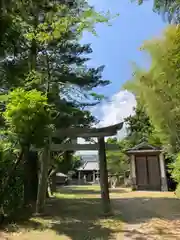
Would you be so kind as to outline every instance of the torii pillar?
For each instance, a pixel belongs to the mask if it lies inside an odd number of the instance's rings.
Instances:
[[[111,214],[111,207],[109,194],[108,177],[107,165],[106,154],[105,144],[104,137],[99,137],[98,140],[99,150],[98,148],[99,158],[100,178],[101,196],[103,211],[105,215],[107,215]]]

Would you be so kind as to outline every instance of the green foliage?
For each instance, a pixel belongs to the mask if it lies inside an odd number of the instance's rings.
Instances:
[[[68,158],[61,155],[57,154],[54,155],[53,159],[55,163],[55,165],[56,171],[61,172],[65,174],[68,174],[68,172],[75,172],[81,165],[81,160],[79,156],[74,155],[74,153],[70,152],[66,153],[69,155]]]
[[[178,0],[154,0],[154,3],[153,10],[159,14],[162,14],[166,21],[167,20],[169,22],[179,23],[180,21],[180,1]],[[143,0],[138,0],[138,3],[141,4],[145,1]]]
[[[102,68],[93,69],[88,69],[84,64],[88,59],[88,58],[80,56],[92,52],[88,44],[80,46],[79,42],[79,38],[84,30],[95,32],[94,28],[96,23],[108,23],[111,18],[110,13],[98,13],[84,1],[74,1],[74,3],[70,4],[66,1],[46,1],[39,4],[39,2],[34,0],[30,4],[18,1],[18,5],[13,1],[7,9],[6,13],[11,16],[11,21],[9,22],[8,29],[4,28],[1,34],[7,36],[9,43],[12,38],[16,39],[9,54],[11,58],[5,57],[5,61],[0,63],[4,71],[0,72],[2,73],[5,85],[9,87],[9,82],[11,86],[24,86],[24,79],[31,69],[40,71],[44,76],[44,82],[39,83],[38,85],[47,85],[47,77],[51,88],[57,83],[63,87],[63,95],[66,88],[66,95],[74,95],[74,99],[78,99],[76,95],[78,91],[80,98],[85,92],[88,97],[87,90],[90,91],[95,87],[99,85],[108,84],[110,81],[98,81],[101,77]],[[71,83],[81,87],[86,87],[86,90],[72,87]],[[15,29],[18,33],[13,32],[10,36],[9,29]]]
[[[115,138],[110,138],[106,141],[111,144],[118,144],[120,149],[119,151],[108,151],[107,154],[107,159],[109,172],[113,173],[114,174],[124,174],[128,169],[129,171],[129,165],[128,156],[126,155],[126,151],[130,148],[144,141],[145,141],[155,146],[161,146],[162,144],[159,138],[159,136],[157,132],[152,124],[150,119],[145,111],[145,109],[138,103],[137,107],[134,108],[134,114],[130,116],[125,119],[125,123],[127,127],[127,135],[123,140],[119,141]]]
[[[118,144],[120,149],[119,151],[107,151],[107,163],[108,171],[112,174],[124,175],[124,174],[129,168],[128,156],[126,155],[126,151],[131,145],[129,141],[125,139],[120,141],[119,141],[115,138],[108,138],[107,143],[112,144]]]
[[[36,90],[26,91],[20,88],[18,88],[13,91],[9,93],[5,111],[3,114],[5,121],[6,125],[11,133],[16,135],[18,140],[19,140],[20,144],[35,144],[39,145],[43,144],[45,136],[48,136],[49,126],[51,121],[51,117],[50,108],[47,103],[47,97],[40,92]]]
[[[179,175],[180,171],[180,154],[178,154],[174,162],[172,162],[170,166],[171,170],[171,174],[173,178],[176,182],[180,183],[180,173]]]
[[[132,115],[126,118],[125,121],[125,122],[127,126],[127,134],[128,132],[127,138],[135,145],[143,141],[148,141],[148,139],[153,130],[153,127],[148,116],[147,115],[142,106],[138,106],[134,108],[134,115]]]
[[[109,24],[110,14],[98,13],[84,0],[70,1],[39,1],[35,0],[27,1],[18,1],[3,1],[3,5],[0,5],[1,14],[0,23],[1,27],[0,32],[0,68],[1,92],[3,95],[7,94],[7,99],[1,98],[1,106],[3,119],[2,123],[3,131],[3,137],[6,138],[4,132],[13,143],[16,140],[21,146],[34,144],[38,147],[44,146],[45,138],[48,135],[52,125],[58,128],[74,126],[90,126],[97,121],[88,110],[87,107],[96,105],[105,97],[94,92],[94,87],[108,85],[109,81],[102,79],[103,66],[95,68],[88,68],[86,62],[90,59],[86,56],[92,52],[92,50],[89,44],[80,45],[79,41],[82,35],[83,31],[89,31],[96,35],[95,26],[96,23],[105,23]],[[77,168],[79,162],[74,160],[61,163],[67,169]],[[57,139],[60,142],[65,139]],[[29,149],[26,148],[26,156]]]
[[[180,183],[179,183],[176,188],[176,189],[175,193],[178,198],[180,198]]]
[[[5,196],[3,200],[3,210],[5,214],[9,215],[14,213],[16,212],[17,213],[18,208],[22,207],[23,201],[23,172],[22,165],[23,164],[19,165],[16,171],[11,178],[10,182],[7,189],[6,188]],[[13,151],[14,149],[13,145],[9,142],[0,140],[0,176],[1,186],[2,186],[3,182],[6,180],[8,172],[10,171],[16,159],[16,151]],[[0,191],[0,196],[3,189],[1,188]],[[0,202],[1,205],[2,203],[2,202]]]
[[[118,142],[117,138],[115,137],[110,137],[107,139],[107,143],[110,144],[117,144]]]
[[[165,145],[171,144],[173,151],[177,152],[180,146],[179,136],[180,120],[180,112],[179,108],[180,104],[180,83],[178,83],[180,80],[180,71],[177,67],[180,62],[180,40],[179,42],[180,34],[180,30],[179,26],[171,26],[166,29],[163,38],[153,40],[145,43],[142,49],[146,51],[150,56],[152,61],[151,66],[148,70],[136,69],[132,81],[128,81],[125,85],[126,89],[131,91],[137,96],[138,100],[145,108],[147,113],[150,118],[152,123],[156,130],[162,143]]]
[[[61,38],[62,39],[69,31],[72,27],[72,25],[75,31],[76,31],[77,35],[81,36],[84,30],[90,31],[91,32],[95,35],[97,35],[94,27],[96,23],[108,23],[111,18],[109,12],[105,14],[101,14],[95,11],[92,7],[88,7],[88,4],[87,7],[82,11],[78,13],[80,14],[75,15],[70,11],[69,10],[69,6],[65,4],[58,3],[54,4],[53,3],[53,8],[43,14],[44,16],[43,15],[44,20],[37,24],[36,29],[30,25],[29,26],[29,32],[25,34],[25,38],[27,38],[27,40],[31,41],[35,39],[38,43],[42,44],[47,44],[51,41],[54,41]]]
[[[177,194],[179,194],[180,184],[180,159],[179,155],[180,145],[180,95],[180,71],[179,67],[180,61],[180,30],[179,26],[169,26],[165,31],[161,38],[148,41],[143,45],[142,50],[145,50],[151,56],[151,67],[147,70],[137,68],[134,73],[133,79],[125,84],[125,88],[135,94],[139,103],[144,106],[154,128],[153,133],[154,133],[153,140],[151,136],[149,140],[157,141],[159,137],[159,145],[161,142],[166,153],[166,157],[168,166],[173,179],[178,183]]]
[[[102,76],[103,66],[96,68],[89,68],[85,65],[88,60],[87,55],[92,52],[89,44],[79,45],[79,39],[84,30],[95,32],[94,27],[96,23],[108,23],[111,18],[110,13],[98,13],[84,1],[73,1],[73,4],[66,1],[47,1],[39,3],[38,1],[33,0],[30,5],[23,1],[7,3],[5,5],[6,11],[5,17],[12,16],[8,22],[8,28],[2,29],[2,36],[8,36],[8,41],[12,48],[8,51],[11,58],[5,56],[4,61],[0,62],[0,78],[3,79],[3,89],[7,89],[17,87],[24,87],[29,90],[34,89],[40,90],[44,92],[48,89],[48,103],[54,103],[59,114],[54,123],[58,126],[68,122],[71,125],[73,123],[82,125],[82,116],[86,116],[85,124],[91,123],[94,119],[89,113],[89,122],[87,116],[87,111],[83,112],[85,107],[94,105],[100,102],[104,97],[93,92],[95,87],[109,84],[109,81],[101,80]],[[13,39],[17,40],[10,44]],[[64,118],[69,119],[64,122]]]
[[[159,134],[153,125],[149,117],[146,112],[144,107],[138,103],[138,104],[134,109],[134,114],[128,117],[124,120],[126,124],[127,134],[127,135],[126,139],[130,142],[132,146],[134,146],[144,141],[152,145],[156,146],[160,146],[162,145],[161,141],[159,137]]]
[[[172,158],[175,158],[169,165],[171,175],[175,182],[178,183],[176,187],[176,191],[175,192],[177,197],[180,198],[180,155],[179,152],[176,156],[172,156]]]

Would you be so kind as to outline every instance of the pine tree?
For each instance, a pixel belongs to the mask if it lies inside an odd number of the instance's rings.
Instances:
[[[180,1],[178,0],[154,0],[154,3],[153,10],[159,14],[161,14],[166,21],[175,23],[179,23],[180,21]],[[141,4],[145,1],[143,0],[138,0],[138,3]]]
[[[90,126],[95,120],[86,107],[96,104],[104,97],[93,92],[93,89],[98,86],[103,86],[109,84],[109,81],[102,80],[103,65],[97,68],[88,68],[86,63],[89,59],[86,55],[93,52],[89,44],[81,45],[79,42],[84,28],[95,34],[94,25],[97,22],[108,22],[109,16],[103,16],[94,11],[94,9],[88,5],[86,1],[73,1],[73,3],[66,1],[41,1],[37,0],[17,1],[11,1],[1,1],[1,16],[0,21],[1,25],[0,48],[0,67],[1,91],[3,94],[20,86],[27,91],[35,89],[47,94],[48,104],[54,105],[56,114],[52,123],[56,128],[60,127],[79,126]],[[26,170],[33,168],[32,163],[28,157],[26,164]],[[29,192],[31,185],[25,187],[25,191]],[[30,175],[25,172],[24,176]],[[25,181],[30,184],[32,181]],[[6,106],[4,104],[3,112]]]

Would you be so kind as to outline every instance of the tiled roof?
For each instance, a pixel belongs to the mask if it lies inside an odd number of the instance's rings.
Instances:
[[[93,161],[95,162],[86,162],[77,170],[82,171],[90,171],[97,170],[95,171],[99,170],[99,165],[98,161]]]
[[[89,155],[91,154],[87,155],[89,154],[85,155],[80,155],[82,161],[85,162],[95,162],[93,161],[97,162],[98,160],[98,156],[94,154],[95,155]]]
[[[98,155],[94,154],[91,155],[89,154],[84,155],[86,154],[82,155],[80,155],[81,160],[82,162],[82,166],[77,170],[82,171],[90,171],[97,170],[95,171],[99,170]]]
[[[143,142],[129,149],[128,150],[128,151],[141,150],[161,150],[161,148],[160,147],[156,147],[147,143],[148,142]]]
[[[68,176],[62,173],[58,172],[57,174],[56,172],[56,176],[61,177],[66,177]]]

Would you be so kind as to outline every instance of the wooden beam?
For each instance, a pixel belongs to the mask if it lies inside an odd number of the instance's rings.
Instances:
[[[88,150],[93,151],[93,150],[97,151],[99,148],[98,144],[77,144],[67,143],[65,144],[51,144],[51,148],[50,146],[51,151],[80,151],[80,150],[84,151]],[[106,142],[105,147],[105,149],[111,151],[119,151],[119,146],[116,144],[107,144]],[[31,149],[34,151],[38,151],[38,149]]]
[[[112,132],[114,131],[110,132],[111,131],[107,132],[98,132],[100,133],[93,132],[89,132],[85,131],[82,129],[67,129],[67,130],[65,129],[61,130],[59,129],[55,132],[54,132],[52,136],[55,137],[70,137],[68,138],[75,137],[80,137],[84,138],[89,137],[99,137],[112,136],[116,135],[117,132]]]
[[[162,152],[162,150],[158,150],[157,148],[157,150],[149,149],[144,149],[140,150],[130,150],[125,153],[129,154],[142,153],[158,153]]]
[[[99,157],[100,175],[100,179],[101,195],[102,205],[104,214],[107,215],[111,214],[111,207],[109,193],[108,175],[107,166],[106,155],[105,146],[105,142],[103,137],[102,137],[98,139],[99,149]]]
[[[101,128],[75,128],[59,129],[55,131],[52,135],[54,137],[65,137],[63,136],[70,137],[98,137],[113,136],[117,134],[117,131],[121,130],[123,126],[123,122],[110,126]]]
[[[99,148],[98,144],[75,144],[67,143],[65,144],[52,144],[51,146],[51,150],[54,151],[78,151],[83,150],[81,151],[90,150],[98,150]],[[106,150],[119,151],[119,146],[116,144],[105,144],[105,148]]]

